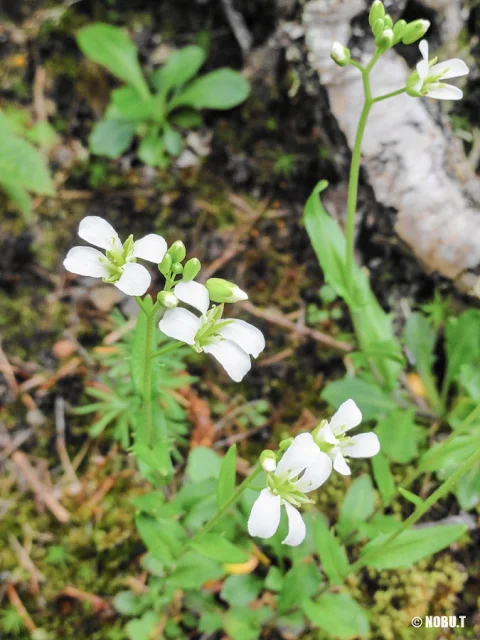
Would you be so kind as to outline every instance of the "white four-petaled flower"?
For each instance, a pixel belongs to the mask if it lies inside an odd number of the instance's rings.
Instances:
[[[319,488],[327,479],[331,473],[332,463],[329,457],[318,448],[310,433],[302,433],[296,437],[279,462],[273,473],[267,475],[268,487],[261,491],[252,508],[248,522],[248,530],[250,535],[268,539],[273,536],[277,530],[280,523],[281,513],[281,506],[285,507],[288,520],[288,533],[282,544],[293,546],[299,545],[305,537],[306,531],[305,524],[297,507],[311,501],[304,495]]]
[[[179,307],[167,310],[159,324],[159,328],[165,335],[183,342],[192,346],[199,352],[209,353],[217,359],[231,378],[237,382],[241,381],[251,367],[251,361],[250,356],[257,357],[265,347],[265,341],[262,332],[251,324],[239,319],[225,319],[221,317],[223,306],[217,306],[209,310],[210,299],[207,288],[200,283],[193,281],[181,281],[174,287],[174,292],[178,299],[202,313],[200,317],[188,309]]]
[[[141,259],[158,264],[163,260],[167,250],[167,244],[163,237],[155,234],[150,234],[134,242],[131,235],[125,243],[121,242],[117,233],[107,221],[97,216],[88,216],[81,221],[78,232],[79,236],[84,240],[95,246],[105,250],[105,254],[92,247],[76,246],[69,251],[63,263],[67,270],[78,275],[101,278],[105,281],[113,284],[127,295],[140,296],[146,292],[150,285],[151,277],[147,269],[135,261]]]
[[[422,55],[422,60],[416,64],[417,71],[411,76],[407,86],[407,93],[414,96],[425,96],[436,99],[445,100],[460,100],[463,96],[462,90],[443,81],[464,76],[469,73],[469,69],[463,60],[459,59],[450,59],[440,63],[435,63],[435,59],[432,65],[429,59],[429,46],[427,40],[422,40],[419,45],[420,51]]]
[[[344,475],[350,475],[351,471],[345,459],[346,457],[359,458],[366,458],[375,456],[380,451],[380,444],[377,436],[373,431],[353,436],[345,436],[348,431],[358,426],[362,420],[362,414],[354,401],[350,399],[342,404],[328,423],[322,425],[313,432],[314,440],[320,448],[329,455],[333,462],[333,468],[338,472]]]

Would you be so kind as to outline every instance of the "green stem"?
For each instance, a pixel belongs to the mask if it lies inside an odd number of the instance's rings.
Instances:
[[[239,499],[245,490],[259,474],[262,470],[260,466],[257,466],[252,472],[237,488],[231,496],[213,517],[188,540],[181,553],[187,549],[192,543],[200,538],[211,530],[215,525],[226,513]]]
[[[153,400],[152,377],[153,364],[152,361],[153,339],[155,327],[155,322],[158,309],[158,302],[150,311],[146,311],[147,319],[145,342],[144,363],[143,390],[143,406],[146,441],[149,446],[153,446],[153,428],[152,405]]]
[[[403,88],[386,94],[373,98],[373,102],[376,103],[396,96],[405,93],[406,89],[405,87]]]
[[[349,567],[349,575],[354,573],[368,564],[369,560],[378,554],[381,550],[389,545],[405,531],[411,527],[434,505],[441,499],[448,494],[460,479],[476,462],[480,460],[480,449],[474,453],[444,482],[438,488],[430,497],[421,504],[417,505],[413,513],[403,522],[401,526],[389,535],[380,546],[375,547],[368,551]]]
[[[362,76],[365,100],[358,124],[356,136],[353,149],[350,170],[348,192],[347,208],[346,231],[346,270],[347,290],[350,295],[352,292],[354,261],[355,217],[357,205],[359,177],[360,172],[361,150],[364,133],[369,114],[374,101],[372,97],[369,75],[380,54],[377,51],[367,67],[364,68],[357,64],[355,65],[360,71]]]
[[[165,346],[152,353],[150,357],[152,359],[162,356],[168,353],[178,349],[182,347],[184,343],[177,341],[174,342],[169,344]]]

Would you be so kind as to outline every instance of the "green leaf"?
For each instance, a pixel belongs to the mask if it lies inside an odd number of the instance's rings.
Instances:
[[[204,63],[206,56],[204,49],[195,45],[190,45],[174,52],[170,55],[165,65],[153,73],[151,77],[151,82],[155,89],[165,95],[174,87],[180,87],[193,78]]]
[[[111,102],[105,114],[106,119],[116,119],[125,120],[133,122],[139,122],[147,120],[154,114],[158,107],[157,102],[154,97],[145,98],[141,98],[136,90],[130,86],[123,86],[112,91],[111,96]]]
[[[377,455],[372,458],[372,463],[373,475],[383,501],[384,506],[389,506],[396,491],[395,482],[392,474],[390,470],[389,462],[383,453],[380,451]]]
[[[234,545],[222,536],[218,534],[209,533],[204,535],[197,541],[191,544],[191,547],[204,556],[222,563],[245,563],[248,559],[248,554],[244,551]]]
[[[144,442],[140,441],[135,442],[131,450],[134,455],[148,466],[165,476],[171,471],[171,463],[168,449],[164,444],[154,445],[151,447]]]
[[[415,368],[422,379],[433,407],[440,411],[441,402],[437,391],[433,374],[434,355],[434,351],[436,339],[436,333],[429,321],[422,313],[412,313],[409,317],[405,326],[404,335],[404,342],[414,359]]]
[[[362,555],[375,551],[366,561],[367,565],[378,570],[393,569],[404,567],[409,567],[420,560],[433,554],[447,547],[461,536],[466,530],[465,525],[455,524],[450,525],[430,526],[423,528],[407,530],[400,535],[386,546],[382,546],[387,536],[382,535],[366,545],[362,551]]]
[[[150,166],[164,166],[165,162],[168,162],[165,152],[165,147],[163,139],[159,137],[158,130],[155,128],[151,128],[143,139],[138,150],[138,156],[144,163]]]
[[[55,143],[57,136],[55,129],[46,121],[38,121],[29,129],[25,131],[25,137],[33,143],[46,149],[50,149]]]
[[[173,589],[181,589],[198,591],[206,581],[218,579],[224,574],[219,564],[195,552],[188,552],[181,556],[175,567],[175,571],[170,575],[166,581],[168,588]]]
[[[181,548],[184,535],[181,525],[175,520],[156,519],[144,513],[139,513],[136,518],[136,524],[138,531],[148,550],[151,554],[163,562],[167,563],[172,561]]]
[[[347,639],[360,638],[364,638],[368,637],[370,631],[368,618],[366,613],[359,604],[348,595],[325,593],[315,601],[306,601],[302,603],[302,608],[305,614],[312,624],[336,638]]]
[[[168,119],[171,123],[181,127],[188,129],[203,126],[203,121],[202,116],[197,111],[186,109],[175,113]]]
[[[245,606],[254,601],[258,596],[262,588],[263,584],[262,580],[252,575],[231,575],[224,582],[220,597],[231,606]]]
[[[136,594],[131,591],[122,591],[115,595],[113,602],[116,611],[123,615],[136,616],[140,615],[146,606],[146,599],[142,595]]]
[[[453,317],[449,318],[445,329],[447,360],[447,370],[444,383],[444,387],[448,388],[456,378],[461,369],[462,365],[480,360],[480,311],[474,309],[466,311],[457,318]]]
[[[222,462],[220,457],[211,449],[206,447],[196,447],[190,451],[186,469],[186,474],[191,481],[197,483],[210,478],[218,478]]]
[[[420,497],[413,493],[401,487],[399,487],[398,491],[404,498],[416,506],[420,506],[424,504],[424,500]]]
[[[121,156],[130,146],[136,127],[135,123],[119,120],[105,120],[96,124],[89,137],[89,144],[91,151],[95,154],[105,156],[113,159]]]
[[[305,564],[295,564],[288,572],[285,577],[282,588],[277,601],[277,608],[279,613],[283,613],[294,606],[297,607],[305,599],[311,597],[318,591],[319,585],[319,574],[318,569],[315,563],[311,562]]]
[[[158,615],[153,611],[146,611],[141,618],[129,621],[125,627],[125,631],[129,640],[150,640],[155,627],[160,621]]]
[[[220,510],[227,501],[228,501],[235,491],[236,469],[236,445],[234,444],[228,450],[221,463],[220,472],[217,485],[217,505]]]
[[[0,178],[0,186],[6,194],[14,203],[27,220],[30,219],[33,209],[32,201],[26,188],[15,184],[3,183]]]
[[[188,85],[183,91],[176,95],[169,105],[170,110],[183,106],[189,106],[198,109],[208,108],[211,109],[223,110],[230,109],[240,104],[248,97],[250,90],[250,83],[240,74],[230,69],[225,68],[216,70],[195,80]]]
[[[26,201],[22,189],[41,195],[54,195],[54,188],[45,161],[40,153],[28,142],[14,135],[6,127],[0,126],[0,182],[13,196],[17,203],[26,208]]]
[[[183,148],[183,139],[180,133],[167,124],[166,123],[164,131],[163,138],[165,148],[169,154],[176,157],[180,154]]]
[[[402,358],[400,346],[394,336],[390,318],[381,308],[372,291],[366,273],[355,264],[353,269],[352,286],[350,290],[346,270],[346,243],[345,238],[337,222],[330,217],[321,203],[319,195],[329,185],[325,180],[317,184],[305,206],[304,219],[308,234],[327,282],[348,304],[362,352],[367,359],[381,375],[387,388],[392,389],[396,386],[399,373],[402,367]]]
[[[373,514],[374,508],[374,492],[372,482],[368,475],[362,475],[355,479],[352,483],[345,496],[340,512],[338,526],[338,531],[343,538],[356,529],[358,524],[365,521]]]
[[[379,422],[376,431],[380,441],[382,450],[392,461],[405,464],[417,457],[419,440],[424,437],[424,432],[420,427],[415,424],[414,419],[415,413],[414,409],[399,409],[397,408]]]
[[[332,584],[343,584],[344,578],[347,574],[349,565],[345,549],[336,538],[333,532],[324,522],[321,518],[315,518],[313,522],[313,530],[316,547],[322,566],[322,568]]]
[[[137,48],[126,34],[119,28],[103,23],[97,23],[80,29],[77,35],[77,41],[80,48],[85,55],[95,62],[102,65],[119,78],[134,87],[141,97],[148,98],[150,94],[147,83],[141,70],[138,60]]]
[[[480,501],[480,463],[475,463],[462,477],[459,482],[455,491],[456,496],[461,508],[465,510],[470,510],[476,507]]]
[[[347,376],[340,380],[327,384],[321,396],[337,409],[345,400],[345,398],[354,398],[362,413],[364,422],[374,419],[379,419],[394,410],[397,406],[396,402],[378,386],[356,377],[351,376]]]

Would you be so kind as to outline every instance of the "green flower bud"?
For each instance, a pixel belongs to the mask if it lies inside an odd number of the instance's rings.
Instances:
[[[276,456],[274,452],[270,450],[264,450],[260,456],[260,464],[263,469],[266,473],[271,473],[275,471],[276,467]]]
[[[369,17],[369,23],[372,28],[374,24],[378,19],[383,19],[385,13],[385,9],[383,3],[379,0],[375,0],[372,5],[370,10]]]
[[[383,33],[375,39],[376,44],[378,48],[381,52],[384,52],[393,46],[394,40],[394,34],[392,29],[385,29]]]
[[[205,284],[211,300],[218,303],[232,303],[248,299],[248,295],[244,292],[236,285],[222,278],[210,278]]]
[[[175,294],[171,292],[167,291],[160,291],[157,296],[157,301],[164,307],[168,309],[172,309],[177,307],[179,301]]]
[[[407,26],[407,22],[405,20],[401,19],[395,24],[393,28],[394,36],[394,44],[397,44],[401,39],[404,33]]]
[[[373,24],[372,28],[372,32],[375,38],[379,37],[383,32],[385,28],[385,24],[383,19],[379,19]]]
[[[166,277],[169,275],[173,261],[171,255],[168,253],[166,253],[162,261],[159,265],[158,267],[160,272]]]
[[[186,256],[186,249],[184,243],[180,240],[176,240],[171,246],[168,250],[168,254],[172,257],[172,261],[176,263],[183,261]]]
[[[181,274],[183,271],[183,265],[179,262],[175,262],[174,264],[173,262],[171,269],[174,274]]]
[[[192,258],[188,260],[184,267],[183,275],[183,279],[189,281],[193,280],[197,275],[201,269],[201,265],[200,261],[196,258]]]
[[[281,451],[285,451],[292,443],[294,439],[293,437],[286,439],[281,441],[279,444],[279,450]]]
[[[412,44],[424,37],[430,26],[430,21],[422,19],[418,19],[408,24],[402,36],[402,40],[403,44],[408,45]]]
[[[387,13],[384,17],[384,20],[385,28],[393,29],[393,21],[390,15],[388,14]]]
[[[350,50],[339,42],[335,42],[332,46],[331,53],[331,57],[334,62],[338,65],[342,67],[346,66],[350,63],[351,57]]]

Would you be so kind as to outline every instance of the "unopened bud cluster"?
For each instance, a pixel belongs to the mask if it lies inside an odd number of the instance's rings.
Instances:
[[[375,0],[371,7],[369,15],[369,23],[378,49],[383,52],[401,42],[405,45],[413,44],[422,38],[426,33],[430,25],[429,20],[418,19],[409,23],[402,19],[394,23],[390,15],[386,13],[385,8],[381,0]]]

